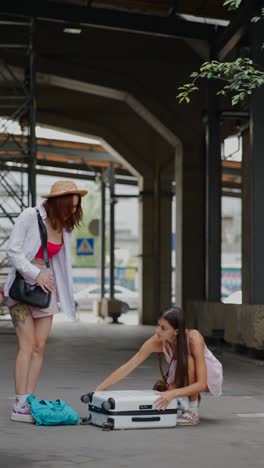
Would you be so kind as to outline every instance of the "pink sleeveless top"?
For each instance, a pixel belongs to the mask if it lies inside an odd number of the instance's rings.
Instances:
[[[207,382],[208,388],[211,394],[216,397],[220,396],[222,393],[223,374],[222,365],[207,347],[205,344],[204,353],[207,370]],[[177,365],[177,360],[174,360],[171,364],[169,371],[169,375],[167,381],[169,383],[173,383],[175,380],[175,376]],[[163,344],[163,352],[168,363],[168,365],[171,361],[172,355],[167,352],[165,344]],[[189,348],[189,336],[187,335],[188,350]]]
[[[49,242],[47,242],[47,246],[48,258],[51,259],[54,255],[58,254],[63,244],[56,244]],[[41,246],[35,257],[38,258],[42,259],[44,258],[43,254],[43,250],[42,246]]]

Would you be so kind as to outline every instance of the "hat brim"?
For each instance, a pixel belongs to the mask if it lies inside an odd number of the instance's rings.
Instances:
[[[81,197],[85,196],[88,192],[87,190],[73,190],[69,191],[65,190],[65,191],[58,192],[42,195],[41,196],[41,197],[46,199],[53,198],[66,195],[80,195]]]

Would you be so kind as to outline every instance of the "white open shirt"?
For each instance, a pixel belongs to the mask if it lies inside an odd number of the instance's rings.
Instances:
[[[10,288],[15,278],[16,270],[20,272],[22,276],[35,280],[41,270],[31,262],[37,253],[41,245],[41,241],[40,236],[37,218],[37,213],[35,208],[26,208],[18,217],[14,226],[10,237],[7,246],[6,254],[12,265],[12,267],[6,281],[4,291],[5,297],[8,297]],[[51,259],[51,263],[54,275],[57,299],[60,304],[60,309],[72,320],[76,320],[76,313],[73,293],[71,261],[70,256],[71,234],[63,229],[63,245],[59,253]],[[42,203],[38,208],[43,220],[47,217],[46,211]]]

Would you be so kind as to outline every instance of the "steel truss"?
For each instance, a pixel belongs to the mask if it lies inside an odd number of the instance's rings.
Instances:
[[[12,32],[10,39],[5,43],[0,44],[0,133],[5,136],[0,143],[0,268],[6,266],[5,250],[7,241],[16,218],[23,209],[29,206],[34,206],[36,202],[36,149],[35,136],[36,114],[35,87],[35,53],[34,48],[35,20],[21,21],[0,18],[0,26],[3,30],[7,26],[7,38]],[[17,76],[10,64],[13,54],[24,63],[24,71],[22,76]],[[13,167],[21,166],[21,174],[15,178]],[[21,136],[19,140],[14,134],[18,128]],[[21,33],[23,37],[23,43],[16,39]],[[10,150],[10,143],[14,144],[16,150]]]

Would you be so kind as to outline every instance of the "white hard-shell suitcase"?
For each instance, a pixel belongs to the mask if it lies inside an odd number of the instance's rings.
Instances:
[[[112,391],[108,391],[92,392],[82,396],[81,399],[84,403],[88,403],[89,411],[88,418],[83,418],[82,423],[100,426],[105,430],[120,429],[142,428],[175,427],[177,423],[177,412],[181,413],[189,409],[189,399],[186,397],[175,399],[171,402],[165,410],[157,410],[155,407],[155,401],[159,397],[159,392],[151,390],[138,390]]]

